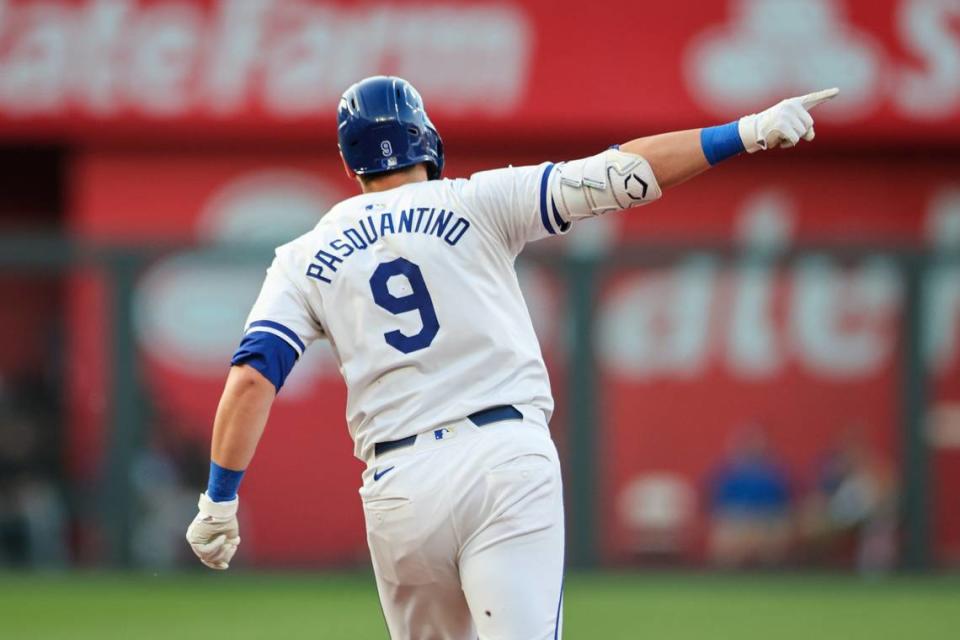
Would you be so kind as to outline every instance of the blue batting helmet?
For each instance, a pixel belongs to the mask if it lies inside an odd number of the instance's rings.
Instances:
[[[345,91],[340,100],[337,111],[339,148],[347,166],[358,175],[371,175],[423,163],[427,165],[429,179],[438,179],[442,172],[444,161],[442,141],[436,129],[427,115],[420,95],[410,83],[398,77],[374,76],[360,81]]]

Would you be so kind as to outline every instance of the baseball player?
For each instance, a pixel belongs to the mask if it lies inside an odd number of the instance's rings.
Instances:
[[[272,402],[300,355],[316,339],[329,339],[348,390],[346,417],[356,456],[367,464],[360,490],[379,595],[392,639],[531,639],[561,637],[564,525],[560,465],[548,429],[553,403],[545,366],[515,274],[514,260],[528,242],[567,232],[577,221],[637,207],[658,200],[664,191],[735,155],[794,145],[815,136],[810,109],[839,93],[834,89],[784,101],[767,110],[721,126],[638,138],[584,159],[480,172],[467,179],[441,179],[444,159],[442,141],[413,85],[399,78],[378,76],[365,79],[345,91],[337,109],[339,147],[347,174],[358,181],[362,193],[335,205],[310,232],[278,248],[232,363],[214,423],[209,483],[186,538],[206,567],[226,570],[239,545],[238,487],[264,429]]]

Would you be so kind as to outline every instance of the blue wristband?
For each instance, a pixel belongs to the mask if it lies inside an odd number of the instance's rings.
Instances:
[[[728,124],[701,129],[701,144],[705,157],[711,166],[746,151],[739,133],[739,122],[735,121]]]
[[[220,466],[211,460],[207,492],[207,496],[214,502],[224,502],[232,500],[237,497],[238,488],[245,471],[238,471],[225,468]]]

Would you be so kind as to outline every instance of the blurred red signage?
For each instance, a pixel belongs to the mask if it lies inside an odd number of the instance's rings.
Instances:
[[[674,487],[687,501],[687,551],[694,556],[701,550],[706,481],[726,450],[731,435],[750,423],[763,422],[799,496],[810,486],[816,463],[843,432],[855,427],[878,454],[896,463],[899,438],[899,329],[903,284],[890,260],[882,255],[846,268],[828,256],[809,256],[778,272],[746,265],[732,270],[693,252],[667,268],[621,272],[604,282],[597,299],[595,348],[601,383],[599,531],[606,561],[626,560],[634,554],[637,487]],[[877,156],[850,160],[783,154],[776,163],[747,158],[699,178],[697,185],[672,191],[662,202],[638,212],[583,222],[573,233],[538,248],[576,252],[605,251],[623,243],[658,239],[730,239],[773,252],[803,240],[857,238],[924,243],[934,251],[960,248],[960,186],[950,166]],[[182,153],[117,149],[78,153],[73,168],[72,230],[83,238],[146,243],[190,240],[212,245],[273,247],[311,227],[332,204],[354,192],[333,155],[319,161],[307,152],[227,152]],[[265,440],[244,486],[250,560],[271,563],[301,562],[340,563],[364,556],[362,516],[356,494],[361,466],[353,457],[343,418],[344,389],[328,346],[320,342],[301,359],[278,399]],[[210,263],[186,250],[152,264],[139,278],[135,298],[136,339],[155,415],[154,431],[193,440],[204,453],[227,362],[263,276],[264,263]],[[91,467],[102,442],[109,374],[104,357],[106,301],[87,282],[77,281],[71,294],[71,362],[81,363],[71,373],[71,458],[80,472]],[[935,383],[933,407],[942,413],[960,406],[960,281],[957,266],[944,265],[928,275],[927,351]],[[549,274],[525,269],[520,279],[555,380],[561,409],[553,427],[562,445],[564,431],[563,296]],[[960,555],[960,446],[945,439],[934,448],[937,541],[940,553]],[[461,176],[484,167],[544,160],[526,151],[512,157],[452,158],[451,174]],[[315,499],[305,506],[296,496],[303,485],[315,487]],[[294,537],[274,524],[292,520],[302,523]]]
[[[899,468],[901,441],[903,280],[890,258],[880,255],[848,265],[826,254],[808,255],[778,270],[750,263],[731,268],[707,256],[693,252],[667,268],[626,270],[612,275],[598,296],[595,346],[602,379],[602,468],[603,557],[609,562],[622,562],[650,552],[650,529],[669,524],[673,550],[685,560],[702,557],[707,546],[711,479],[742,434],[757,424],[766,430],[774,458],[783,466],[790,490],[792,514],[799,517],[827,457],[855,437],[878,460]],[[606,225],[605,239],[727,238],[772,255],[798,242],[857,240],[927,246],[933,253],[960,249],[960,187],[953,168],[936,162],[912,162],[886,157],[820,160],[798,156],[773,163],[743,162],[702,177],[694,187],[677,189],[642,214],[602,218],[594,226]],[[960,558],[960,518],[954,506],[959,497],[960,451],[957,439],[960,402],[960,267],[945,262],[926,273],[924,347],[932,383],[930,398],[935,554],[943,560]],[[910,181],[910,192],[885,187],[901,178]]]
[[[152,139],[170,135],[293,140],[332,138],[332,115],[340,92],[367,74],[390,73],[407,77],[418,86],[442,131],[479,140],[492,132],[529,139],[555,137],[557,130],[584,137],[705,124],[754,111],[783,97],[829,86],[841,86],[843,98],[823,108],[821,120],[833,139],[870,144],[887,141],[943,143],[960,141],[960,3],[943,0],[738,0],[696,4],[694,12],[673,3],[592,3],[589,13],[559,10],[553,0],[507,0],[499,2],[353,3],[294,0],[53,0],[0,2],[0,135],[8,137],[66,137],[85,141],[106,136]]]
[[[260,287],[271,248],[310,229],[328,208],[348,194],[343,183],[321,177],[337,167],[332,158],[327,166],[304,154],[215,154],[190,156],[124,152],[82,155],[74,166],[77,188],[71,219],[72,232],[84,238],[145,244],[156,242],[201,242],[209,246],[236,245],[238,257],[229,263],[204,261],[195,251],[180,251],[149,265],[136,286],[134,328],[142,375],[150,399],[146,422],[148,455],[168,459],[182,490],[192,493],[203,488],[190,485],[191,472],[177,452],[192,451],[206,459],[212,421],[230,355],[238,345],[239,329]],[[271,425],[244,485],[246,562],[350,564],[364,555],[362,514],[356,492],[362,467],[354,458],[343,415],[344,390],[329,350],[323,344],[299,362],[272,411]],[[71,362],[83,362],[70,373],[70,463],[75,475],[92,475],[105,452],[102,446],[109,421],[103,396],[111,376],[102,346],[109,343],[107,308],[110,301],[91,279],[75,279],[70,298]],[[299,522],[285,541],[271,522]],[[251,262],[243,258],[256,248],[263,250],[264,260]],[[311,486],[311,500],[295,499],[301,486]]]
[[[245,318],[259,291],[273,248],[309,230],[338,201],[354,194],[357,185],[347,181],[335,153],[320,161],[307,152],[168,153],[124,150],[81,152],[74,160],[70,231],[88,240],[139,245],[183,243],[235,249],[229,260],[205,261],[202,251],[181,250],[161,258],[143,270],[134,295],[134,330],[141,373],[149,400],[144,406],[148,447],[144,454],[171,457],[184,491],[192,495],[203,487],[190,485],[190,472],[175,455],[178,450],[193,450],[206,460],[213,418],[230,358],[241,338]],[[363,466],[354,456],[344,417],[345,389],[329,342],[313,345],[298,362],[271,411],[270,425],[244,483],[245,563],[349,565],[366,557],[362,510],[357,491]],[[74,476],[91,477],[103,458],[109,425],[110,368],[103,345],[109,345],[109,292],[94,279],[78,277],[71,281],[68,319],[70,342],[68,459]],[[545,287],[533,282],[526,295],[538,316],[537,331],[546,345],[554,332],[542,320],[557,315],[546,301]],[[475,159],[469,164],[454,162],[454,171],[472,172],[482,168]],[[297,522],[296,531],[284,531],[277,522]],[[303,486],[312,487],[310,500],[302,500]]]

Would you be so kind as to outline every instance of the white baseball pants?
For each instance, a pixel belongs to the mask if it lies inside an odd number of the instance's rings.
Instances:
[[[419,436],[414,445],[378,456],[365,472],[360,492],[364,505],[368,541],[382,607],[392,640],[541,640],[561,638],[564,522],[560,468],[556,450],[540,410],[520,406],[525,419],[503,421],[477,428],[467,419]]]

